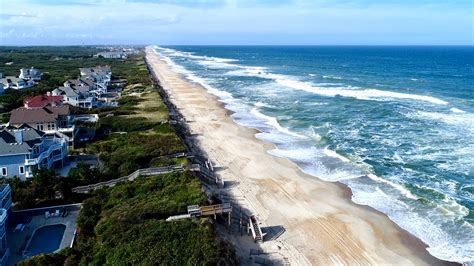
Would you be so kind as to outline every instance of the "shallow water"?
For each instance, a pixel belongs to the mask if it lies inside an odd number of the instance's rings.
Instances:
[[[428,244],[430,253],[443,260],[462,262],[474,262],[474,47],[388,47],[302,46],[298,47],[232,46],[181,46],[177,47],[157,47],[156,51],[189,80],[200,84],[219,97],[233,113],[236,123],[261,130],[257,137],[276,144],[277,148],[269,152],[277,156],[286,157],[297,163],[305,172],[327,181],[339,181],[351,187],[354,202],[372,207],[387,214],[393,221]]]

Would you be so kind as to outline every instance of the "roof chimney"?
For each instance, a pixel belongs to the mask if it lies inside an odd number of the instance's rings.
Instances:
[[[21,144],[23,141],[23,130],[14,130],[15,140],[15,142]]]

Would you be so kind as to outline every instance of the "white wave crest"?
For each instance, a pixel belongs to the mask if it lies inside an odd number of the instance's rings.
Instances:
[[[381,100],[400,99],[415,100],[429,102],[435,104],[444,105],[448,104],[448,102],[434,97],[422,95],[410,94],[388,91],[373,89],[351,89],[336,87],[332,87],[328,88],[324,87],[315,87],[308,83],[295,80],[291,79],[277,79],[276,82],[284,86],[313,93],[324,96],[333,97],[337,96],[350,97],[363,100]]]
[[[452,111],[454,113],[464,113],[466,112],[457,108],[451,108],[450,111]]]
[[[275,117],[268,116],[258,111],[257,108],[253,108],[250,112],[255,116],[262,119],[266,121],[266,124],[271,126],[279,131],[292,136],[300,138],[307,138],[305,137],[306,136],[300,135],[285,128],[280,125]]]
[[[409,114],[406,116],[411,117],[420,118],[438,121],[446,124],[459,127],[461,129],[469,130],[470,131],[474,131],[474,113],[461,112],[445,113],[437,112],[433,112],[417,111],[419,112]]]
[[[327,148],[329,147],[325,147],[323,151],[327,156],[331,157],[336,158],[344,162],[349,162],[351,161],[347,158],[337,153],[336,152],[329,149]]]
[[[342,80],[343,78],[338,76],[334,76],[324,75],[322,77],[325,79],[329,79]]]
[[[359,89],[361,88],[347,86],[343,87],[317,87],[307,82],[303,82],[291,77],[285,75],[270,73],[266,72],[264,68],[257,68],[245,68],[242,70],[236,70],[227,72],[226,75],[251,76],[274,80],[274,81],[283,86],[295,89],[309,92],[324,96],[331,97],[341,96],[346,97],[350,97],[362,100],[375,100],[386,101],[396,99],[414,100],[428,102],[440,105],[447,105],[449,102],[434,97],[423,95],[401,93],[397,92],[372,89]]]
[[[374,181],[387,184],[392,187],[398,190],[399,191],[408,198],[411,199],[416,200],[419,198],[414,195],[407,189],[401,185],[385,179],[380,178],[377,176],[373,174],[368,174],[367,177],[368,177]]]

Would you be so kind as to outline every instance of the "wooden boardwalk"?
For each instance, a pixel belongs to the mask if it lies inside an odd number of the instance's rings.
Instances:
[[[188,169],[182,166],[170,166],[166,167],[158,167],[142,169],[137,170],[131,174],[126,176],[115,179],[110,180],[88,185],[83,186],[79,186],[72,189],[72,192],[77,193],[87,193],[94,190],[105,187],[113,187],[118,183],[135,180],[138,176],[151,176],[155,175],[166,174],[176,172],[182,172],[188,170],[193,170],[192,165],[190,169]]]
[[[171,216],[166,219],[166,221],[170,221],[189,218],[193,217],[210,216],[214,216],[215,219],[217,214],[227,214],[228,216],[228,222],[230,226],[231,219],[232,207],[230,203],[224,203],[222,204],[210,205],[206,206],[190,205],[187,208],[188,213],[187,214],[183,214]]]

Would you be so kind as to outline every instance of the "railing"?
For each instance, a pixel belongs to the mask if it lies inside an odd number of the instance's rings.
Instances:
[[[6,225],[7,227],[6,223],[1,223],[0,226],[0,240],[4,238],[6,234]]]
[[[5,202],[4,206],[0,206],[0,207],[4,209],[9,210],[12,204],[12,200],[11,197]]]
[[[7,265],[8,259],[10,255],[10,250],[7,248],[2,250],[1,249],[0,254],[1,254],[0,265]]]
[[[170,166],[166,167],[160,167],[152,168],[140,169],[127,176],[124,176],[119,178],[93,184],[89,185],[76,187],[72,189],[73,192],[78,193],[87,193],[91,190],[95,190],[104,187],[110,187],[114,186],[118,183],[127,181],[131,181],[135,180],[138,176],[150,176],[154,175],[165,174],[175,172],[181,172],[185,170],[185,168],[181,166]]]
[[[263,235],[261,229],[255,216],[250,216],[249,221],[249,226],[252,233],[253,239],[254,237],[255,242],[263,242]]]
[[[25,159],[25,165],[29,166],[38,164],[38,162],[36,158],[34,159]]]
[[[11,192],[11,188],[9,184],[4,184],[0,186],[3,186],[2,190],[0,192],[0,198],[4,198],[3,197]]]
[[[43,132],[47,133],[64,132],[73,132],[75,128],[75,127],[73,124],[72,126],[64,127],[57,127],[56,129],[52,130],[44,130]]]
[[[232,211],[232,208],[230,203],[225,203],[221,204],[205,206],[200,207],[201,215],[203,216],[217,214],[223,213],[227,213]]]
[[[29,178],[33,177],[33,173],[30,169],[30,171],[27,170],[25,173],[25,177],[28,178]]]
[[[6,220],[8,216],[8,212],[7,209],[1,208],[0,211],[0,228],[2,224],[3,225]]]
[[[38,165],[42,160],[46,158],[48,159],[47,161],[48,167],[51,167],[52,163],[57,160],[58,160],[58,155],[54,156],[50,161],[49,156],[53,151],[60,149],[58,150],[61,150],[60,156],[59,154],[61,160],[63,157],[63,153],[62,149],[64,144],[65,144],[65,140],[45,140],[43,145],[46,145],[51,144],[53,145],[50,145],[47,151],[41,152],[39,156],[35,158],[31,159],[25,159],[25,165]]]

